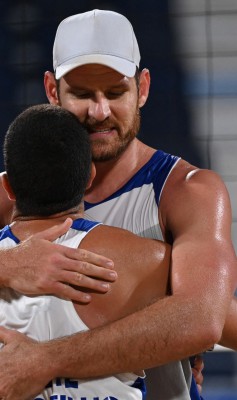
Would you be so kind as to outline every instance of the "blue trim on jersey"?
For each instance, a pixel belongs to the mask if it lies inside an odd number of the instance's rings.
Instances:
[[[125,185],[103,201],[96,203],[90,203],[86,201],[84,202],[85,210],[87,210],[95,206],[110,200],[114,198],[118,197],[124,193],[128,192],[135,188],[141,187],[142,185],[147,184],[153,183],[154,187],[156,201],[158,205],[160,194],[168,174],[173,166],[179,158],[179,157],[168,154],[160,150],[157,150],[150,159]]]
[[[88,232],[96,226],[102,223],[88,220],[81,218],[77,218],[79,219],[74,220],[72,226],[72,228],[77,230],[79,231],[83,231]]]
[[[192,378],[190,390],[190,399],[193,400],[204,400],[204,398],[199,394],[195,380],[192,374]],[[138,389],[142,392],[142,400],[145,400],[146,398],[147,392],[145,382],[145,380],[141,378],[138,378],[131,386]]]
[[[2,229],[0,231],[0,241],[5,240],[3,239],[9,238],[13,240],[16,244],[19,244],[20,242],[20,240],[13,234],[9,225],[7,225]]]
[[[204,400],[203,397],[201,397],[198,391],[196,383],[194,378],[192,374],[192,380],[190,390],[190,396],[191,400]]]
[[[88,232],[96,226],[101,224],[102,223],[98,222],[82,219],[84,218],[80,218],[78,219],[73,221],[72,226],[72,228],[77,230],[80,231]],[[17,245],[18,243],[19,245],[20,241],[13,233],[10,226],[8,225],[7,225],[2,229],[0,231],[0,241],[5,240],[3,239],[9,238],[13,240]]]
[[[131,386],[132,387],[136,388],[140,390],[142,394],[142,400],[145,400],[146,398],[147,392],[145,382],[146,381],[142,378],[138,377],[136,380]]]

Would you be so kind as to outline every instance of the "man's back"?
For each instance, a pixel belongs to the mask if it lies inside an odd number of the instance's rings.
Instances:
[[[140,238],[127,231],[117,228],[109,227],[80,218],[75,220],[69,231],[58,239],[57,243],[73,247],[82,246],[102,254],[106,253],[114,259],[118,278],[116,282],[108,293],[103,295],[93,293],[91,304],[76,304],[68,300],[60,299],[53,296],[24,296],[10,289],[1,289],[1,301],[3,310],[2,325],[15,328],[38,340],[48,340],[75,333],[79,331],[99,326],[120,318],[143,307],[159,297],[166,295],[169,267],[170,249],[164,244],[156,241]],[[59,379],[50,383],[48,387],[37,399],[46,399],[48,394],[52,395],[61,394],[86,398],[93,395],[98,397],[103,396],[109,396],[130,399],[134,398],[141,399],[144,390],[143,371],[138,371],[134,373],[124,374],[100,380],[86,382],[68,379]],[[0,246],[13,245],[20,239],[26,238],[25,227],[27,223],[27,236],[35,231],[35,226],[42,227],[43,221],[33,221],[17,222],[11,229],[7,227],[2,234]]]
[[[76,240],[72,246],[65,239],[73,229],[80,240],[77,246],[103,255],[114,260],[115,269],[118,274],[116,282],[111,285],[111,290],[105,294],[93,293],[92,301],[88,304],[75,304],[81,317],[89,328],[93,328],[111,321],[116,320],[149,304],[159,297],[164,297],[167,292],[170,257],[170,246],[160,241],[142,238],[126,230],[114,227],[103,225],[80,218],[73,221],[72,227],[69,232],[58,239],[59,244],[62,242],[70,247],[75,247]],[[13,233],[18,239],[23,240],[30,235],[58,222],[54,219],[46,220],[18,221],[13,225],[11,229]]]

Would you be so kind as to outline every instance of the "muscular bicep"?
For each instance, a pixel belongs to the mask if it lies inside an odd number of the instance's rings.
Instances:
[[[173,237],[172,262],[172,285],[173,293],[184,295],[200,304],[205,304],[210,313],[217,310],[225,313],[236,285],[236,259],[231,239],[231,214],[229,198],[226,188],[220,178],[210,171],[196,171],[191,174],[181,178],[179,183],[176,187],[172,197],[172,205],[168,210],[167,222]]]

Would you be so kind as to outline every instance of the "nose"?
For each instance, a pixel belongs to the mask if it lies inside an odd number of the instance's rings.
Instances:
[[[106,119],[106,118],[110,116],[111,112],[108,99],[105,99],[107,98],[103,96],[99,96],[95,99],[91,99],[88,110],[88,115],[98,121],[102,121]]]

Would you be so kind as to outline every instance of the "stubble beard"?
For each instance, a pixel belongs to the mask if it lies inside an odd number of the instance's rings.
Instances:
[[[125,151],[129,145],[137,135],[139,131],[140,127],[140,110],[138,106],[134,115],[133,120],[130,127],[125,134],[121,134],[121,131],[118,130],[118,135],[115,139],[112,144],[105,143],[103,140],[97,140],[96,142],[92,142],[91,145],[92,154],[92,158],[94,162],[99,162],[110,161],[119,158],[120,155],[125,152]]]
[[[118,128],[118,136],[115,140],[113,144],[109,147],[105,144],[103,140],[99,140],[95,143],[91,143],[92,160],[95,162],[99,162],[110,161],[119,157],[126,150],[129,145],[137,135],[140,129],[140,109],[138,105],[138,100],[137,103],[136,108],[132,122],[130,127],[123,136]],[[57,88],[57,93],[59,101],[58,105],[62,106],[60,98],[59,85]],[[82,124],[87,131],[89,131],[87,124]]]

